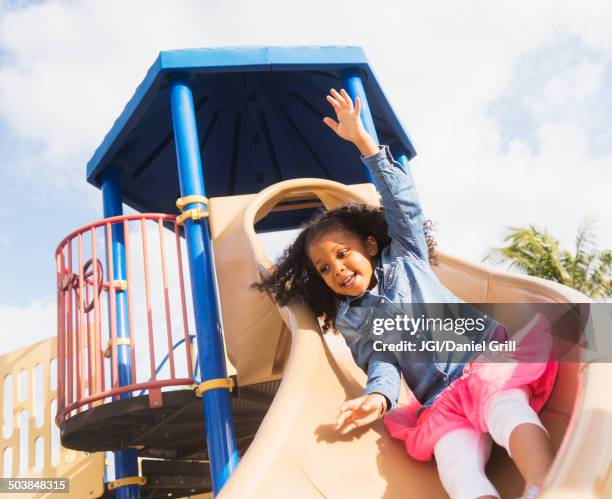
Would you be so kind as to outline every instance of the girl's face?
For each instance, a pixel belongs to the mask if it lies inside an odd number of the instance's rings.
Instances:
[[[315,239],[309,246],[307,250],[308,257],[328,287],[333,290],[336,294],[350,296],[359,296],[366,290],[372,288],[376,282],[373,271],[374,267],[374,257],[378,251],[376,240],[371,236],[366,239],[365,243],[356,235],[344,230],[336,229],[324,233]]]

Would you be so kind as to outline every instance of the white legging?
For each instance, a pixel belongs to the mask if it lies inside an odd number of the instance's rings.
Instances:
[[[473,499],[483,496],[500,497],[496,489],[486,476],[484,469],[490,455],[492,443],[491,438],[510,453],[509,441],[512,431],[521,424],[530,423],[545,429],[538,416],[529,404],[528,396],[523,389],[514,389],[501,392],[492,398],[487,409],[486,422],[490,434],[483,433],[475,429],[461,429],[450,432],[440,439],[434,448],[434,452],[441,482],[452,499]]]

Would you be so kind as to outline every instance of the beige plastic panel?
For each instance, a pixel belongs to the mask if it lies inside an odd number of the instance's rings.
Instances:
[[[483,265],[475,265],[466,267],[461,260],[441,253],[438,258],[438,264],[435,268],[435,272],[439,279],[456,295],[467,302],[474,303],[487,303],[489,279],[491,273],[491,269]]]
[[[51,363],[56,357],[56,338],[54,337],[31,345],[22,349],[0,356],[0,402],[2,414],[5,414],[5,401],[11,400],[12,410],[8,416],[12,421],[3,420],[3,428],[12,425],[12,433],[5,437],[4,429],[0,437],[0,471],[4,476],[6,449],[12,449],[12,466],[7,477],[50,478],[70,478],[70,493],[60,497],[79,499],[101,497],[104,491],[103,479],[104,473],[104,453],[89,454],[66,449],[59,445],[59,434],[54,421],[55,414],[51,414],[51,405],[57,395],[55,389],[51,390],[50,367]],[[57,463],[52,463],[52,431],[56,432],[58,450]],[[18,494],[23,498],[58,498],[57,494]],[[22,434],[27,434],[27,456],[20,455]],[[40,437],[43,441],[43,453],[36,456],[36,442]],[[11,393],[5,393],[5,379],[12,375]],[[27,429],[20,426],[22,410],[27,412]],[[42,424],[38,428],[36,422],[36,414],[40,414],[39,409],[42,408]],[[26,386],[21,386],[22,372],[27,373]],[[21,401],[18,396],[25,393],[25,397]],[[22,467],[21,459],[27,460]],[[26,468],[20,475],[20,468]],[[35,468],[36,460],[40,466]]]
[[[612,391],[610,387],[612,376],[612,365],[608,363],[591,363],[583,367],[578,394],[575,417],[571,422],[560,451],[549,477],[549,486],[542,499],[571,498],[612,498]]]
[[[281,386],[254,440],[235,473],[220,494],[220,498],[265,498],[286,497],[373,498],[382,497],[447,498],[439,482],[434,463],[418,463],[406,456],[399,441],[390,440],[381,423],[342,438],[331,429],[342,400],[362,394],[366,376],[358,369],[340,336],[320,335],[314,318],[303,306],[294,306],[276,310],[270,299],[247,288],[258,279],[257,265],[270,265],[252,227],[279,199],[299,188],[301,180],[278,183],[256,196],[211,200],[211,219],[229,355],[236,364],[240,380],[269,379],[283,333],[282,316],[291,334],[291,346]],[[558,453],[547,483],[546,498],[610,497],[610,454],[612,447],[612,391],[606,387],[612,377],[612,366],[608,364],[563,364],[553,394],[542,415]],[[443,283],[464,300],[476,302],[584,302],[587,298],[556,283],[499,272],[488,266],[470,263],[442,254],[436,272]],[[497,448],[488,466],[489,474],[504,498],[520,496],[522,482],[516,469],[502,450]],[[349,187],[365,193],[364,197],[355,196],[355,200],[377,204],[377,196],[369,184]],[[342,187],[334,198],[341,203],[345,202],[346,188]],[[332,182],[325,186],[333,191],[340,185]],[[258,361],[250,363],[249,355],[256,356]],[[241,379],[241,366],[248,370]],[[408,398],[404,389],[401,400]]]

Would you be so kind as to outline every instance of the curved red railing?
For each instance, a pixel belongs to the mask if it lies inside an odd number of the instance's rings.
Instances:
[[[120,395],[143,390],[148,393],[150,407],[162,406],[161,389],[194,383],[192,350],[189,334],[191,313],[188,309],[184,276],[180,229],[175,216],[163,214],[134,214],[108,218],[85,226],[73,232],[61,241],[56,250],[58,324],[58,393],[56,422],[60,424],[78,412],[119,399]],[[125,280],[114,279],[113,234],[123,234],[125,255]],[[129,350],[129,367],[132,383],[123,386],[119,384],[119,362],[118,349],[121,345]],[[120,292],[127,295],[127,311],[118,310],[117,297]],[[157,361],[167,357],[168,375],[156,372]],[[129,331],[129,339],[119,338],[117,332],[118,319]],[[184,338],[185,354],[174,351],[173,344]]]

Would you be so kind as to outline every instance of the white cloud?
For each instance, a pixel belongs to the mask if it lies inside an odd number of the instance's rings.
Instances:
[[[32,302],[26,306],[20,306],[0,305],[0,315],[1,319],[0,334],[0,354],[12,351],[56,334],[55,328],[56,320],[56,302],[48,299],[40,299]]]
[[[385,3],[375,9],[366,1],[332,2],[318,0],[302,6],[282,1],[236,2],[131,2],[107,1],[57,2],[5,12],[0,21],[0,48],[5,56],[0,71],[0,113],[13,135],[28,146],[13,164],[14,174],[28,183],[36,178],[49,191],[71,188],[98,201],[82,182],[85,163],[116,119],[160,49],[189,47],[241,45],[362,44],[388,96],[415,141],[419,156],[415,162],[420,191],[429,216],[439,221],[439,237],[446,249],[473,258],[482,256],[485,248],[500,243],[504,226],[530,222],[551,227],[563,240],[571,240],[582,215],[591,210],[604,218],[611,208],[602,189],[609,177],[609,156],[592,159],[593,140],[605,151],[612,143],[611,120],[601,109],[612,52],[609,29],[612,19],[612,4],[602,1],[589,3],[552,1],[499,3],[466,2],[429,5],[399,1]],[[532,126],[515,135],[503,125],[515,106],[523,106],[516,129],[529,119]],[[566,44],[567,55],[547,60],[547,56]],[[506,96],[499,114],[491,116],[490,106]],[[612,234],[609,220],[603,220],[603,234]],[[520,63],[525,60],[535,68],[528,72]],[[570,49],[567,39],[583,50]],[[533,151],[531,141],[537,142],[539,149]]]

